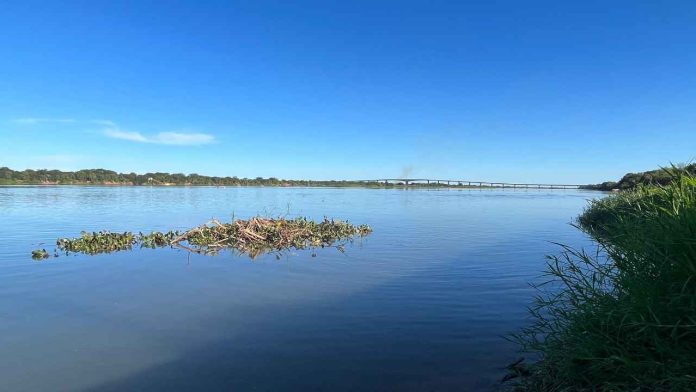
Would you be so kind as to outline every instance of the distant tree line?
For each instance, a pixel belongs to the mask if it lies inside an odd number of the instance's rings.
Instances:
[[[677,166],[668,168],[662,168],[650,171],[634,173],[629,173],[623,176],[618,182],[614,181],[609,181],[598,184],[583,186],[584,189],[600,190],[604,191],[633,189],[640,185],[669,185],[675,177],[674,170],[684,170],[692,175],[696,175],[696,163],[694,164]]]
[[[206,176],[197,174],[169,173],[158,172],[141,174],[131,173],[118,173],[114,171],[102,169],[90,169],[75,171],[45,170],[30,170],[17,171],[4,167],[0,167],[0,184],[101,184],[124,185],[210,185],[214,186],[229,185],[266,185],[270,186],[293,185],[346,183],[343,181],[316,181],[294,180],[282,180],[273,177],[267,178],[257,177],[252,179],[246,178]]]
[[[342,181],[284,180],[273,177],[267,178],[257,177],[252,179],[248,178],[207,176],[197,174],[169,173],[158,172],[141,174],[131,173],[118,173],[114,171],[102,169],[90,169],[75,171],[45,170],[30,170],[16,171],[6,167],[0,167],[0,185],[29,185],[46,184],[75,185],[138,185],[143,186],[154,185],[219,186],[364,186],[375,187],[394,186],[394,183],[389,185],[354,181]]]

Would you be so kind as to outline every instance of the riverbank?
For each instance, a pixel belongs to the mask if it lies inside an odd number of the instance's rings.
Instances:
[[[682,165],[675,167],[658,169],[644,172],[632,173],[628,173],[617,181],[608,181],[598,184],[585,185],[580,188],[588,190],[610,191],[627,190],[634,189],[641,185],[645,186],[650,185],[668,185],[673,179],[671,172],[675,169],[684,171],[692,175],[696,175],[696,164]]]
[[[686,171],[672,170],[672,179],[667,186],[643,186],[592,202],[578,220],[579,227],[597,242],[600,251],[592,254],[566,247],[561,255],[549,257],[547,274],[552,277],[551,282],[539,287],[540,294],[532,308],[533,323],[512,337],[524,351],[532,354],[540,360],[530,365],[517,364],[511,367],[511,377],[520,376],[515,388],[525,391],[572,390],[576,391],[617,390],[683,391],[696,389],[696,223],[696,179]]]

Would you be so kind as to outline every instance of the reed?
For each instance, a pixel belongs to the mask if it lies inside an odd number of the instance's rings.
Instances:
[[[525,391],[696,391],[696,179],[684,171],[672,168],[670,172],[674,179],[664,186],[643,186],[602,199],[593,201],[578,219],[578,225],[597,242],[598,250],[591,254],[564,246],[561,255],[548,257],[547,283],[538,286],[539,294],[531,308],[532,323],[511,337],[526,352],[531,354],[536,361],[530,364],[519,362],[511,366],[507,379],[516,379],[511,385],[514,389]]]

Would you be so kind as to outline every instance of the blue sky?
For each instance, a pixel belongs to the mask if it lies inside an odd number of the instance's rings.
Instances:
[[[696,1],[480,1],[206,2],[4,1],[0,29],[0,167],[73,169],[101,167],[126,172],[162,171],[236,176],[327,179],[355,179],[400,176],[543,182],[585,183],[614,179],[628,172],[696,159]]]

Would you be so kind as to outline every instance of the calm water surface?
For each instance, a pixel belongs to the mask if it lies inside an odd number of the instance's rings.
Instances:
[[[572,245],[587,245],[586,237],[568,224],[597,193],[577,191],[401,190],[278,188],[24,187],[0,187],[0,367],[2,390],[33,391],[62,390],[240,390],[490,390],[504,373],[503,367],[517,358],[514,346],[500,337],[522,325],[533,293],[527,283],[539,279],[546,254],[559,251],[549,240]],[[348,247],[344,255],[334,249],[292,252],[277,260],[273,255],[253,259],[226,253],[211,258],[173,249],[143,250],[95,256],[78,255],[35,262],[29,257],[32,249],[45,246],[50,252],[57,237],[78,235],[81,230],[143,231],[191,228],[210,219],[289,213],[321,219],[324,215],[372,225],[374,233]]]

